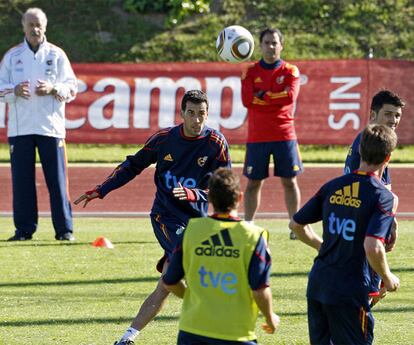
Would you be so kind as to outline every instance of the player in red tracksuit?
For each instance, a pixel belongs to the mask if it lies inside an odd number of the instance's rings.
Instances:
[[[262,53],[262,59],[248,67],[242,76],[242,103],[248,110],[248,135],[246,149],[246,156],[243,173],[248,178],[248,182],[245,193],[245,218],[248,222],[253,220],[257,209],[260,203],[260,194],[264,179],[268,177],[270,156],[273,156],[274,166],[274,176],[280,176],[284,190],[286,207],[290,218],[300,207],[300,192],[297,182],[296,176],[301,173],[303,169],[297,143],[297,139],[294,126],[294,117],[295,103],[299,93],[300,80],[298,68],[280,59],[283,46],[283,36],[279,30],[267,28],[260,35],[260,46]],[[296,238],[291,232],[291,239]]]

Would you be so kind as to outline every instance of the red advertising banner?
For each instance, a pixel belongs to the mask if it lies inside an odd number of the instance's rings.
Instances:
[[[76,100],[67,105],[66,114],[67,142],[86,143],[144,143],[149,136],[159,129],[180,123],[180,100],[186,90],[201,89],[207,93],[210,103],[208,125],[221,130],[231,144],[245,143],[247,120],[247,110],[242,106],[240,90],[240,78],[242,65],[223,63],[153,63],[151,64],[73,64],[79,83],[79,92]],[[301,89],[296,108],[296,126],[299,142],[303,144],[350,144],[356,135],[367,124],[371,97],[382,88],[388,88],[398,93],[407,103],[398,132],[400,144],[414,144],[414,108],[410,105],[414,104],[414,62],[385,60],[313,60],[311,61],[291,61],[301,70]],[[0,142],[6,142],[6,106],[0,102]]]

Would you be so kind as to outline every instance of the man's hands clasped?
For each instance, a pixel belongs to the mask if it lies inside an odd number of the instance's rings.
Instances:
[[[14,89],[14,92],[16,96],[21,97],[25,99],[29,99],[30,97],[30,85],[29,81],[25,81],[16,85]]]
[[[51,95],[55,97],[59,101],[65,101],[64,97],[58,95],[54,86],[51,82],[39,79],[36,86],[34,90],[37,96],[42,96]],[[23,81],[15,86],[14,92],[17,97],[21,97],[28,100],[31,96],[30,87],[30,81]]]

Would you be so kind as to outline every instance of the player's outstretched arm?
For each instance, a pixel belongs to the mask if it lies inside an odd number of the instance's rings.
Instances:
[[[297,223],[292,219],[289,224],[289,228],[294,232],[299,240],[315,249],[316,249],[318,252],[322,243],[322,240],[319,235],[317,235],[309,224],[305,225],[299,224]]]
[[[187,188],[182,186],[181,183],[178,183],[178,186],[174,188],[173,189],[173,193],[174,197],[180,200],[196,201],[195,196],[195,195],[191,189]]]
[[[99,193],[95,190],[90,190],[92,191],[88,191],[83,194],[74,201],[74,204],[77,205],[83,201],[84,201],[83,209],[84,208],[85,208],[88,203],[94,199],[98,198],[100,197]]]
[[[181,183],[178,183],[178,186],[174,188],[172,192],[173,192],[174,197],[180,200],[186,201],[193,202],[200,200],[207,200],[207,192],[208,191],[195,188],[187,188],[182,186]]]
[[[272,295],[270,287],[266,287],[262,289],[253,290],[253,296],[256,303],[259,309],[262,313],[265,318],[266,323],[261,326],[265,332],[269,334],[273,334],[277,329],[280,323],[280,319],[278,315],[273,312],[272,305]]]

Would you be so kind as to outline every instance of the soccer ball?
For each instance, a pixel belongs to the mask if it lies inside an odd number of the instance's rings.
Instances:
[[[254,49],[254,41],[253,37],[249,31],[243,27],[238,25],[235,25],[224,28],[219,34],[217,38],[216,45],[217,52],[221,59],[228,62],[233,63],[239,63],[245,61],[250,58],[253,53]]]

